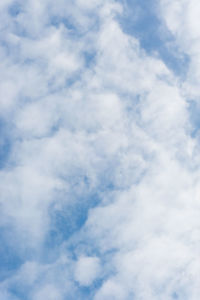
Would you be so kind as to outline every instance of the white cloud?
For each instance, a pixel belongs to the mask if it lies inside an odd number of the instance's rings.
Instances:
[[[106,300],[112,299],[121,300],[126,299],[128,295],[127,294],[126,290],[117,282],[111,279],[104,283],[102,287],[98,292],[95,297],[95,300],[101,300],[105,299]]]
[[[181,1],[177,0],[176,1],[164,0],[159,1],[160,5],[161,17],[166,24],[168,28],[172,33],[178,46],[183,53],[187,54],[189,61],[189,69],[187,73],[187,78],[185,84],[184,82],[185,91],[189,98],[198,98],[199,88],[198,80],[199,76],[199,69],[200,58],[199,54],[200,44],[200,40],[199,27],[200,23],[199,18],[200,8],[199,1],[195,0],[188,1],[188,0]]]
[[[59,289],[58,291],[54,286],[48,285],[43,287],[42,286],[41,290],[40,290],[34,295],[33,299],[36,300],[41,300],[45,299],[54,300],[60,300],[64,298],[60,295]]]
[[[3,9],[7,19],[2,39],[6,46],[1,45],[2,84],[0,106],[2,122],[10,122],[9,135],[11,147],[8,163],[0,170],[1,208],[1,225],[14,232],[17,250],[21,253],[27,249],[32,253],[17,271],[4,280],[1,291],[5,299],[10,299],[13,286],[21,286],[30,299],[83,299],[85,290],[94,284],[94,288],[88,298],[97,300],[112,299],[171,299],[175,293],[182,299],[198,300],[199,290],[198,279],[200,272],[199,257],[199,167],[198,141],[190,136],[190,124],[186,94],[182,89],[182,84],[158,57],[149,55],[141,48],[137,39],[124,33],[115,15],[123,12],[123,6],[113,1],[86,1],[66,2],[61,0],[55,3],[51,1],[21,3],[21,13],[11,17],[6,1]],[[192,68],[198,61],[198,39],[197,22],[192,20],[194,3],[161,1],[164,17],[178,44],[192,57],[189,73],[194,71],[194,81],[188,79],[184,85],[197,90],[198,67]],[[182,30],[188,34],[185,38]],[[190,45],[194,39],[196,45]],[[85,57],[86,52],[91,59]],[[189,8],[185,10],[186,3]]]
[[[98,278],[100,271],[100,263],[98,258],[96,257],[83,257],[83,256],[79,258],[75,266],[74,274],[75,278],[75,280],[81,285],[86,286],[90,286],[93,282],[95,280]]]

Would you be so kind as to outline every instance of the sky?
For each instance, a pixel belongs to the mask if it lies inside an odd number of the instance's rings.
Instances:
[[[33,0],[0,0],[0,300],[199,300],[200,290],[200,108],[200,2],[196,0]]]

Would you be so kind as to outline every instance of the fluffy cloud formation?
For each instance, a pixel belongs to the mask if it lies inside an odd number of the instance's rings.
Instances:
[[[160,1],[156,11],[166,31],[170,30],[180,50],[189,56],[190,62],[186,78],[176,76],[156,53],[152,54],[141,47],[139,40],[123,31],[119,18],[124,14],[124,1],[50,1],[10,1],[0,2],[1,25],[0,53],[1,59],[0,107],[0,194],[1,216],[0,220],[1,246],[0,298],[7,300],[31,299],[36,300],[93,299],[98,300],[125,299],[183,299],[198,300],[200,289],[199,281],[200,273],[199,248],[200,225],[199,214],[199,141],[191,117],[193,113],[189,105],[192,97],[197,101],[198,95],[198,45],[199,41],[195,1]]]
[[[90,286],[97,277],[98,279],[98,276],[100,272],[100,268],[99,259],[96,257],[80,257],[77,262],[75,268],[75,278],[79,283],[81,285],[86,286]]]

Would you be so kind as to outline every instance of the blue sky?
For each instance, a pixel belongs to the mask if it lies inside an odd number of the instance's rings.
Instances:
[[[199,103],[200,47],[199,20],[200,6],[197,0],[169,0],[147,1],[111,0],[41,1],[3,0],[0,4],[0,64],[1,68],[0,93],[0,299],[7,300],[91,300],[167,300],[174,299],[199,300],[200,287],[199,282],[200,271],[199,252],[200,248],[199,193]]]

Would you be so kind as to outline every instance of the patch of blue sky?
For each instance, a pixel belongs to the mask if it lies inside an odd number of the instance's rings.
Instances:
[[[68,33],[73,40],[83,37],[85,34],[89,33],[89,31],[91,28],[93,32],[97,31],[99,28],[100,24],[98,18],[96,18],[96,16],[92,14],[87,15],[85,16],[89,17],[91,23],[89,29],[88,27],[84,28],[85,27],[80,25],[82,24],[77,23],[77,20],[69,13],[64,17],[60,15],[51,15],[49,21],[48,25],[53,26],[57,28],[61,26],[62,24],[68,31]]]
[[[51,224],[52,228],[48,234],[46,244],[47,242],[47,248],[52,247],[59,247],[62,242],[67,240],[67,239],[81,228],[85,222],[87,218],[88,212],[88,208],[84,203],[83,205],[80,200],[80,202],[75,205],[74,207],[70,207],[62,208],[62,210],[58,211],[53,211],[53,215],[51,218]]]
[[[172,298],[175,299],[179,299],[178,293],[176,292],[175,292],[172,294]]]
[[[75,84],[81,79],[81,76],[82,72],[78,71],[80,72],[75,72],[69,76],[68,76],[65,80],[63,84],[62,80],[60,84],[58,84],[56,78],[57,78],[56,74],[54,77],[54,75],[49,79],[47,83],[48,89],[49,94],[53,94],[62,91],[64,89],[72,87]],[[46,69],[46,66],[45,67]]]
[[[99,202],[98,195],[88,195],[86,200],[86,196],[78,199],[74,199],[74,203],[66,204],[63,207],[61,204],[61,209],[57,210],[53,207],[55,206],[50,207],[51,228],[47,235],[45,243],[45,248],[51,249],[59,247],[62,242],[67,240],[76,232],[83,226],[87,219],[89,209],[95,206]],[[71,199],[73,196],[68,195]]]
[[[11,143],[9,139],[0,137],[0,169],[2,169],[6,167],[9,159],[9,155],[11,150]]]
[[[7,300],[21,300],[19,298],[12,294],[4,290],[1,290],[0,293],[0,297],[1,295],[2,299]]]
[[[94,194],[92,195],[85,196],[78,199],[74,199],[74,203],[72,202],[69,204],[61,205],[61,208],[59,210],[54,208],[53,204],[49,209],[49,213],[51,221],[51,227],[49,231],[46,236],[44,243],[43,251],[42,256],[42,261],[54,261],[59,253],[59,248],[64,241],[65,243],[69,239],[82,228],[85,223],[87,219],[89,210],[96,205],[99,200],[97,195]],[[73,252],[73,246],[70,250]],[[73,195],[69,196],[72,199]],[[73,253],[70,254],[73,255]]]
[[[80,286],[77,282],[77,288],[81,297],[81,299],[94,299],[94,297],[98,289],[102,286],[103,280],[104,279],[96,279],[98,280],[94,280],[93,284],[92,284],[89,286]]]
[[[27,300],[28,294],[29,296],[30,288],[31,287],[25,287],[22,282],[20,285],[19,283],[15,283],[11,284],[11,285],[9,289],[9,291],[13,298],[14,297],[18,297],[15,299],[26,300]],[[13,299],[12,297],[11,299]]]
[[[0,281],[4,280],[5,278],[9,277],[21,266],[25,259],[25,256],[20,253],[17,249],[14,244],[18,242],[15,240],[12,228],[11,228],[7,226],[5,227],[1,227],[0,230],[0,277]]]
[[[69,32],[76,33],[77,30],[75,25],[74,24],[72,20],[70,20],[70,18],[63,17],[56,15],[55,16],[51,16],[50,20],[50,24],[48,24],[56,27],[60,27],[60,25],[64,25],[69,31]],[[77,33],[78,35],[78,32]]]
[[[7,131],[8,131],[7,127],[3,121],[0,121],[0,170],[6,167],[8,161],[12,146],[11,138],[9,138],[9,135]]]
[[[189,100],[188,103],[189,108],[188,110],[190,119],[191,129],[191,135],[194,139],[195,138],[199,135],[200,125],[200,106],[197,102],[193,100]]]
[[[69,183],[71,182],[71,193],[67,194],[61,193],[59,196],[59,192],[56,193],[55,202],[51,205],[49,209],[49,213],[51,221],[51,228],[46,237],[44,244],[44,255],[43,259],[51,261],[55,259],[58,253],[56,252],[59,248],[62,243],[67,241],[71,238],[84,227],[84,225],[87,220],[89,211],[98,205],[102,199],[103,195],[107,194],[113,191],[115,191],[116,187],[113,176],[113,167],[109,165],[108,169],[102,174],[99,174],[99,181],[96,187],[91,189],[89,179],[87,176],[74,176],[65,180]],[[71,244],[70,242],[68,250],[71,251],[71,255],[75,254],[77,245]],[[72,200],[69,203],[63,204],[62,198],[68,198]],[[81,184],[81,180],[84,185],[83,189],[79,190],[79,185]],[[90,251],[95,251],[91,254],[96,254],[97,249],[92,249],[91,247]],[[59,202],[61,203],[60,208],[56,210],[56,207]],[[87,248],[89,244],[88,242]]]
[[[159,18],[158,13],[156,7],[156,2],[153,0],[145,0],[141,1],[137,0],[125,0],[125,12],[122,17],[119,18],[119,20],[123,29],[127,34],[132,35],[137,38],[140,42],[141,47],[149,54],[153,54],[157,53],[160,57],[171,70],[177,75],[181,77],[185,76],[188,68],[189,60],[188,56],[184,53],[181,53],[175,43],[175,39]]]
[[[87,51],[89,52],[84,52],[83,54],[85,61],[85,67],[87,68],[91,68],[95,62],[96,56],[97,53],[94,51]]]
[[[21,6],[20,2],[16,1],[14,1],[9,7],[8,11],[11,16],[14,17],[18,16],[22,11],[22,4]]]
[[[184,288],[186,287],[182,285],[180,286],[175,290],[174,291],[171,296],[173,298],[171,299],[182,300],[187,300],[191,298],[191,295],[189,295],[186,288]]]

